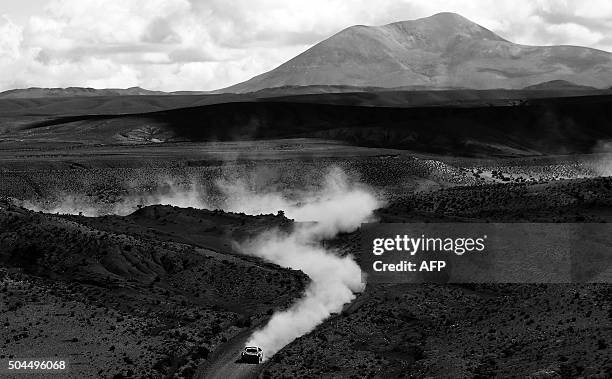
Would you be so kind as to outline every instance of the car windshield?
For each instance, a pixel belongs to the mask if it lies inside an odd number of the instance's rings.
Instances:
[[[246,348],[246,351],[250,353],[254,353],[258,351],[257,350],[256,348]]]

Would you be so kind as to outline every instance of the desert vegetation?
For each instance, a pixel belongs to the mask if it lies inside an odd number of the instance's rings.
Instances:
[[[101,218],[91,222],[78,216],[62,217],[36,213],[2,202],[0,206],[0,321],[2,325],[2,358],[30,356],[46,356],[52,351],[69,361],[72,375],[110,377],[191,377],[210,352],[236,334],[265,320],[274,309],[288,306],[303,290],[308,280],[303,274],[229,253],[218,253],[231,244],[223,230],[232,229],[233,237],[272,224],[282,225],[287,220],[274,215],[251,219],[247,216],[192,210],[187,216],[193,225],[216,238],[216,251],[184,243],[185,236],[160,235],[163,226],[181,211],[163,207],[143,209],[131,218]]]
[[[336,166],[387,200],[375,214],[382,222],[467,221],[607,222],[612,201],[612,180],[596,176],[589,160],[537,158],[506,160],[447,158],[382,151],[361,156],[219,161],[189,157],[168,164],[151,162],[118,167],[103,167],[93,158],[81,166],[60,166],[46,171],[38,157],[30,168],[3,169],[1,175],[0,238],[0,321],[6,336],[0,342],[16,356],[44,354],[52,346],[71,359],[73,373],[109,377],[192,377],[204,374],[207,365],[236,354],[231,350],[279,309],[285,309],[301,297],[309,279],[301,272],[284,269],[255,257],[241,255],[234,244],[274,227],[289,231],[294,224],[281,213],[253,216],[214,210],[222,200],[218,182],[244,178],[253,191],[263,188],[290,196],[314,189],[330,165]],[[516,374],[537,378],[549,375],[606,377],[610,375],[610,291],[607,285],[566,285],[371,285],[350,304],[315,329],[281,349],[270,361],[253,369],[252,374],[263,378],[337,376],[349,377],[430,376],[485,377]],[[341,234],[323,244],[345,255],[360,249],[359,232]],[[303,148],[288,140],[273,147],[286,152]],[[72,196],[72,211],[52,207]],[[98,213],[78,215],[83,206],[90,206]],[[186,200],[181,207],[152,205]],[[117,215],[117,204],[128,206]]]

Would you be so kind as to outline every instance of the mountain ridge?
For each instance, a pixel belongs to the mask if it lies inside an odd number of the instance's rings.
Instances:
[[[274,69],[241,83],[228,87],[216,92],[252,92],[267,88],[288,86],[327,85],[345,85],[371,87],[425,86],[431,89],[441,87],[463,87],[473,89],[519,89],[536,84],[556,80],[564,80],[583,86],[606,88],[612,85],[612,54],[601,50],[566,45],[552,46],[527,46],[513,43],[462,16],[452,13],[440,13],[429,17],[413,20],[396,22],[380,26],[351,26],[322,41]]]
[[[58,97],[86,97],[109,96],[140,96],[163,95],[201,94],[208,93],[203,91],[181,91],[169,92],[149,90],[140,87],[118,88],[105,88],[99,89],[88,87],[73,87],[53,87],[49,88],[41,87],[35,87],[12,89],[0,92],[0,99],[24,99],[35,98]]]
[[[578,85],[574,83],[568,81],[562,80],[554,80],[550,81],[539,83],[525,87],[524,89],[529,91],[534,90],[581,90],[588,91],[597,90],[597,88],[590,86],[586,86]]]
[[[361,92],[396,90],[542,90],[592,90],[612,88],[612,53],[590,48],[566,45],[552,46],[531,46],[516,44],[458,14],[444,12],[420,19],[395,22],[379,26],[354,25],[342,30],[275,68],[239,84],[213,91],[180,91],[168,92],[147,90],[139,87],[98,89],[82,87],[52,88],[33,87],[0,92],[0,99],[27,99],[51,97],[80,97],[170,95],[201,95],[231,93],[240,94],[245,93],[278,92],[284,95],[304,93]]]

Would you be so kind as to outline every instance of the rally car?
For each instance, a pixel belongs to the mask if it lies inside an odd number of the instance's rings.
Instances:
[[[261,363],[263,360],[263,352],[261,348],[253,346],[248,346],[244,348],[244,349],[241,353],[240,357],[240,361],[242,362]]]

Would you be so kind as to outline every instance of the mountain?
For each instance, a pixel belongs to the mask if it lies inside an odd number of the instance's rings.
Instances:
[[[301,54],[276,68],[242,83],[227,88],[219,92],[251,92],[274,87],[319,85],[373,87],[423,86],[427,88],[518,89],[544,82],[556,80],[571,81],[577,85],[607,88],[612,84],[612,54],[601,50],[572,46],[529,46],[512,43],[489,30],[459,15],[451,13],[440,13],[430,17],[378,26],[352,26],[317,44]]]
[[[528,86],[523,89],[528,91],[535,90],[541,91],[542,90],[568,90],[572,91],[576,90],[578,91],[582,90],[589,91],[597,90],[597,88],[590,86],[577,85],[577,84],[568,81],[562,80],[553,80]]]
[[[48,88],[30,87],[32,88],[20,89],[16,89],[5,91],[0,93],[0,99],[7,98],[32,98],[55,97],[84,97],[99,96],[150,95],[162,95],[167,93],[160,91],[152,91],[137,87],[133,87],[125,89],[98,89],[82,87],[52,88]]]

